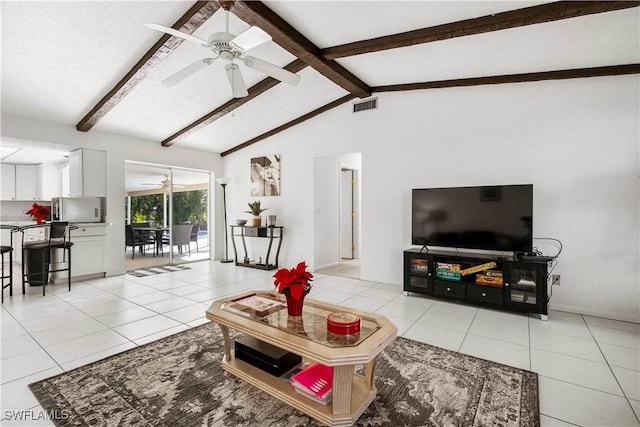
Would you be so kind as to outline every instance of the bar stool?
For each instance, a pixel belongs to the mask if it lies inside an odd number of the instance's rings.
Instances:
[[[1,270],[1,275],[0,277],[2,290],[1,302],[4,303],[4,290],[9,287],[9,296],[12,296],[13,274],[13,234],[20,229],[17,226],[1,225],[0,228],[4,230],[10,230],[10,246],[0,246],[0,252],[2,265]],[[5,272],[5,260],[4,258],[5,254],[8,254],[9,260],[9,269],[8,276]],[[4,282],[8,279],[7,283]]]
[[[43,288],[43,296],[46,296],[46,286],[48,283],[48,275],[52,273],[67,271],[68,290],[71,291],[71,248],[74,244],[70,241],[69,230],[72,228],[77,228],[77,226],[70,226],[68,222],[51,222],[49,230],[49,239],[44,241],[31,242],[27,243],[23,247],[23,254],[30,252],[29,257],[22,257],[27,258],[37,254],[41,260],[41,270],[38,272],[28,271],[25,275],[23,267],[23,279],[22,283],[23,289],[23,293],[25,293],[25,276],[29,282],[35,281],[33,276],[40,276]],[[55,257],[54,252],[60,248],[63,252],[63,258],[61,262],[54,261]],[[66,263],[66,267],[51,269],[52,264],[59,264]],[[33,265],[36,263],[29,263]]]

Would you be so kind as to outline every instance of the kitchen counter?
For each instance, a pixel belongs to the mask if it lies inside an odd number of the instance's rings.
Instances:
[[[44,227],[49,226],[50,222],[42,223],[44,224],[38,224],[33,221],[0,221],[0,225],[16,226],[20,227],[31,226],[37,227],[36,226]],[[71,225],[86,227],[96,227],[109,225],[105,222],[93,222],[89,223],[85,222],[70,222]]]
[[[70,240],[74,244],[71,250],[73,257],[71,276],[73,281],[94,277],[105,277],[104,261],[105,251],[106,227],[110,224],[103,222],[93,223],[70,223],[71,229],[69,236]],[[14,249],[14,261],[22,264],[22,250],[23,242],[42,241],[48,239],[49,227],[50,223],[37,224],[33,221],[1,221],[0,225],[14,226],[19,228],[20,233],[12,233],[10,229],[1,229],[1,235],[2,245],[11,245]],[[53,283],[66,282],[66,273],[57,273],[52,276]]]

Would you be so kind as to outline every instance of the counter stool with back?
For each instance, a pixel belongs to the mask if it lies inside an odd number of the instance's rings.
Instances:
[[[24,243],[23,248],[23,260],[28,258],[33,255],[38,254],[42,262],[40,271],[29,271],[25,272],[24,267],[25,262],[23,262],[23,272],[22,279],[23,295],[25,292],[25,281],[30,282],[35,281],[35,277],[41,277],[38,281],[43,287],[43,297],[46,293],[46,288],[49,274],[53,273],[67,271],[68,290],[71,291],[71,248],[73,244],[70,240],[70,230],[78,226],[72,226],[67,222],[50,222],[49,235],[48,240]],[[63,254],[62,261],[58,261],[55,255],[55,250],[62,250]],[[67,264],[61,268],[57,264]],[[24,256],[30,251],[30,255]],[[52,269],[51,267],[57,265]]]

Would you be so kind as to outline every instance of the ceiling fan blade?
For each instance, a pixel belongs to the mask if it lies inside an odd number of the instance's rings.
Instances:
[[[225,66],[228,79],[232,89],[234,98],[240,98],[248,96],[246,85],[244,81],[238,65],[234,63],[230,63]]]
[[[163,80],[162,84],[169,86],[172,86],[178,83],[184,79],[211,64],[217,58],[204,58],[182,69]]]
[[[299,76],[284,69],[268,62],[251,56],[248,56],[242,59],[247,67],[252,68],[276,79],[293,86],[296,86],[300,80],[300,76]]]
[[[197,44],[207,46],[208,42],[204,40],[199,38],[179,31],[172,28],[153,23],[145,23],[144,26],[151,29],[169,34]]]
[[[267,42],[272,40],[271,36],[259,27],[253,26],[238,35],[230,41],[230,43],[246,51]]]

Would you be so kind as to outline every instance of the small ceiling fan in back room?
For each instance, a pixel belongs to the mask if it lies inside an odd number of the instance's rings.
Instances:
[[[151,186],[158,187],[166,191],[167,190],[169,189],[171,182],[168,175],[164,175],[164,179],[162,181],[150,183],[143,183],[140,185],[147,186]],[[187,186],[183,184],[178,184],[174,183],[172,187],[175,188],[184,188]]]
[[[238,35],[229,33],[229,11],[234,2],[220,0],[220,5],[225,11],[225,31],[212,33],[206,40],[181,32],[175,29],[152,23],[145,24],[146,27],[178,37],[190,42],[198,44],[210,50],[216,56],[204,58],[175,73],[161,82],[166,85],[172,86],[200,70],[204,69],[219,59],[226,62],[225,69],[234,97],[239,98],[248,96],[246,85],[239,67],[236,61],[242,63],[246,66],[295,87],[298,83],[301,77],[282,68],[261,59],[246,55],[244,52],[270,41],[272,37],[259,27],[253,26]]]

